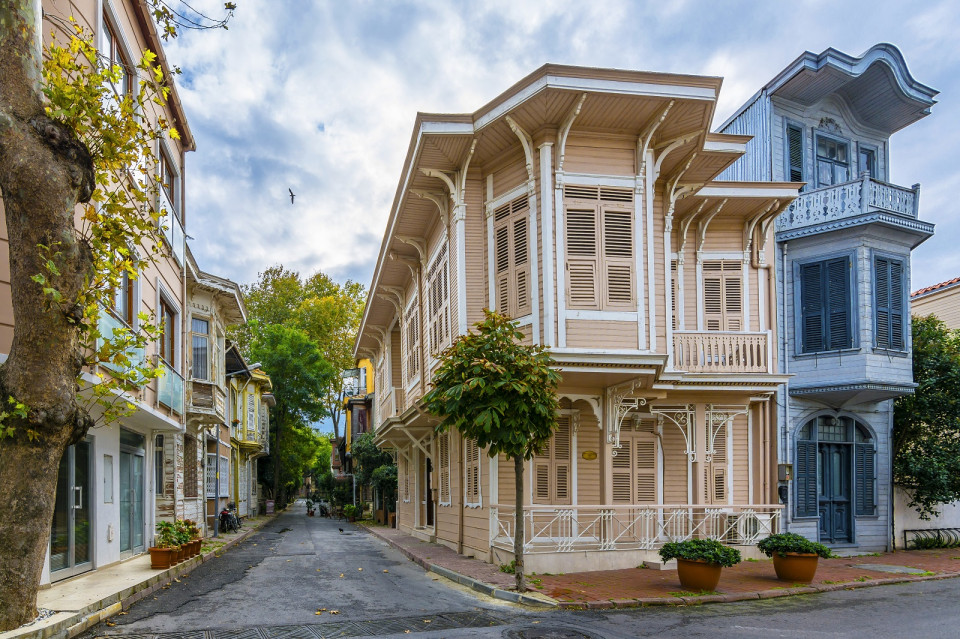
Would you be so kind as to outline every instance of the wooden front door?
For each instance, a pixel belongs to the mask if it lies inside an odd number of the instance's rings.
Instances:
[[[819,497],[820,533],[821,543],[849,543],[853,541],[852,522],[852,491],[851,444],[819,443],[818,483]]]

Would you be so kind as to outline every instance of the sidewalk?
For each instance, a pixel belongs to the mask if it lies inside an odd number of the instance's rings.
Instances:
[[[424,568],[489,595],[521,603],[557,606],[561,608],[588,609],[619,608],[658,605],[683,605],[761,599],[908,582],[960,577],[960,548],[901,552],[820,560],[814,583],[807,585],[782,582],[777,580],[771,560],[748,561],[724,570],[716,593],[698,594],[687,592],[680,586],[675,568],[663,570],[640,568],[560,574],[531,574],[526,577],[531,597],[511,593],[514,577],[483,561],[465,557],[442,545],[422,541],[395,529],[372,526],[363,526],[370,532],[393,546]]]
[[[166,570],[151,569],[149,553],[45,587],[38,594],[38,608],[54,611],[52,616],[12,631],[0,633],[0,639],[45,639],[49,637],[72,638],[97,623],[116,614],[182,575],[189,573],[202,563],[218,557],[223,551],[245,539],[277,515],[244,518],[244,528],[240,532],[221,534],[216,538],[205,539],[201,554]]]

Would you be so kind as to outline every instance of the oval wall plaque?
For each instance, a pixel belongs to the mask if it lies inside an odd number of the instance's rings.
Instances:
[[[583,459],[588,460],[593,460],[597,459],[597,454],[595,451],[591,451],[587,450],[589,451],[584,451],[582,454]]]

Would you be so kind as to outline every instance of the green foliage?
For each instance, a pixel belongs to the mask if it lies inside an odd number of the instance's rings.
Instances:
[[[475,326],[476,330],[460,337],[440,356],[440,364],[433,377],[433,389],[423,397],[428,412],[445,417],[436,430],[457,429],[466,437],[476,440],[480,448],[488,448],[491,457],[503,454],[509,459],[530,459],[548,443],[557,426],[556,415],[559,408],[556,390],[560,380],[560,374],[551,367],[552,359],[541,346],[525,346],[518,342],[524,336],[508,318],[495,312],[485,310],[485,319]]]
[[[352,504],[347,504],[343,506],[343,513],[346,517],[351,518],[359,518],[362,514],[362,510],[360,506],[355,506]]]
[[[178,534],[177,528],[174,522],[164,521],[159,521],[156,525],[156,529],[157,533],[155,543],[155,547],[160,548],[178,548],[181,544]]]
[[[789,532],[770,535],[758,543],[758,549],[770,558],[775,553],[782,557],[789,553],[817,554],[820,558],[828,558],[832,555],[830,549],[824,545],[810,540],[798,534]]]
[[[367,432],[362,434],[352,442],[350,453],[355,465],[355,473],[358,486],[366,486],[370,485],[374,471],[382,466],[392,465],[393,461],[390,454],[381,450],[375,443],[375,434]]]
[[[938,534],[936,536],[930,537],[917,537],[912,542],[911,548],[915,550],[922,550],[960,547],[960,542],[951,539],[945,538]]]
[[[724,545],[718,541],[710,539],[692,539],[680,542],[669,542],[664,544],[659,551],[660,558],[665,562],[675,558],[689,560],[702,560],[708,563],[715,564],[725,567],[731,567],[741,562],[741,555],[738,550]]]
[[[388,510],[392,510],[397,498],[398,476],[398,472],[397,465],[391,464],[377,467],[373,472],[371,476],[371,482],[374,487],[380,493],[383,503],[386,504]]]
[[[909,505],[919,513],[921,519],[927,520],[939,514],[938,506],[960,499],[960,382],[960,332],[948,329],[944,323],[932,316],[912,320],[913,352],[913,378],[918,385],[913,394],[898,398],[895,403],[893,438],[893,468],[895,483],[908,490],[910,498]]]
[[[512,560],[511,562],[507,563],[500,564],[499,569],[502,572],[508,574],[515,574],[516,570],[516,561]]]

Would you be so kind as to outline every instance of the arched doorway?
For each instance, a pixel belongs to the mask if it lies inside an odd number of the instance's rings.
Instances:
[[[876,514],[875,442],[868,428],[848,416],[822,415],[809,421],[797,431],[795,475],[796,479],[795,514],[797,518],[818,517],[820,541],[829,544],[855,543],[855,516],[872,516]]]

